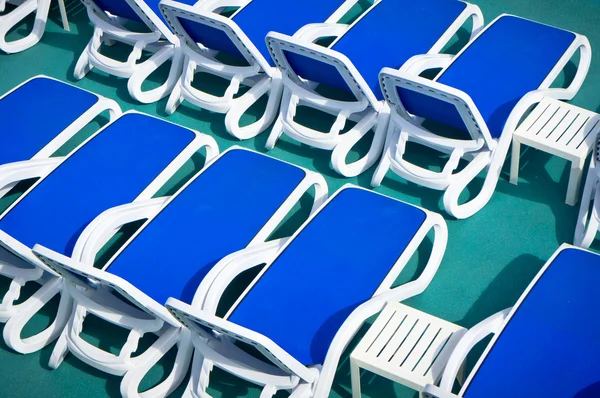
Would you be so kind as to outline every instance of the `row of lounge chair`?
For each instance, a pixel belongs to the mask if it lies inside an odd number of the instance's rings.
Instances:
[[[214,366],[261,387],[263,398],[288,389],[294,397],[327,397],[342,353],[367,319],[392,302],[400,302],[424,292],[440,267],[448,239],[447,225],[441,215],[350,184],[329,197],[325,179],[319,174],[253,151],[233,147],[220,154],[214,138],[138,112],[121,113],[115,102],[47,77],[36,76],[0,98],[0,112],[6,115],[7,132],[0,150],[0,192],[4,195],[20,181],[36,177],[38,181],[0,215],[0,274],[13,280],[0,306],[6,344],[22,354],[37,351],[56,340],[49,365],[56,369],[68,353],[104,372],[122,376],[121,392],[125,397],[169,395],[182,381],[192,363],[191,379],[186,390],[189,396],[204,397]],[[555,253],[513,308],[502,311],[469,330],[460,340],[449,359],[439,386],[428,385],[424,397],[449,398],[461,365],[473,347],[490,333],[495,335],[459,393],[459,397],[563,396],[597,397],[598,377],[594,367],[599,326],[589,315],[600,303],[594,293],[599,277],[600,256],[565,244]],[[130,331],[117,355],[85,340],[81,335],[85,318],[90,314]],[[205,168],[171,196],[164,196],[158,189],[198,150],[205,152]],[[275,229],[307,192],[312,192],[312,211],[307,221],[290,237],[270,239]],[[64,157],[50,156],[96,115],[108,111],[111,121]],[[140,220],[145,222],[100,269],[93,266],[98,253],[123,225]],[[23,337],[23,327],[58,293],[61,298],[55,319],[47,328],[32,336]],[[142,393],[140,384],[151,368],[176,346],[177,353],[173,369],[160,383]],[[265,265],[224,314],[218,311],[224,292],[241,273]],[[416,279],[393,288],[393,284],[409,260],[423,247],[430,247],[429,258]],[[18,302],[23,284],[33,282],[41,286],[32,296]],[[139,352],[139,339],[151,332],[159,337],[151,346]],[[45,119],[27,117],[32,105],[50,112]],[[58,96],[71,106],[56,106]]]
[[[183,101],[225,115],[226,130],[238,139],[250,139],[272,126],[266,145],[271,150],[283,134],[303,144],[331,151],[331,166],[344,177],[356,176],[380,161],[370,183],[377,187],[390,170],[409,181],[443,192],[444,209],[455,218],[467,218],[483,208],[493,195],[514,132],[520,120],[546,96],[562,100],[571,100],[584,82],[592,57],[589,42],[584,36],[514,16],[502,15],[483,28],[483,17],[478,7],[458,0],[399,1],[377,0],[358,16],[346,22],[348,11],[362,5],[355,0],[301,0],[278,2],[275,8],[272,0],[204,0],[198,1],[84,0],[95,33],[75,66],[75,78],[83,78],[93,67],[115,76],[128,78],[130,96],[145,104],[169,96],[165,111],[172,114]],[[410,142],[432,148],[447,158],[439,173],[409,160]],[[300,107],[331,114],[334,120],[326,132],[315,129],[296,116]],[[442,53],[465,24],[471,26],[470,42],[456,55]],[[569,61],[579,54],[579,63],[574,77],[566,89],[551,87]],[[125,62],[102,55],[101,48],[117,41],[133,47]],[[170,73],[162,85],[149,89],[142,88],[151,74],[167,61],[171,61]],[[225,80],[228,85],[221,96],[199,87],[208,74]],[[243,115],[266,95],[267,99],[264,112],[249,125]],[[369,140],[369,149],[356,160],[351,152],[359,141]],[[481,188],[469,193],[469,185],[483,172],[486,176]],[[132,21],[144,27],[144,33],[131,28]],[[421,75],[433,72],[431,81]],[[140,61],[145,51],[153,55]]]

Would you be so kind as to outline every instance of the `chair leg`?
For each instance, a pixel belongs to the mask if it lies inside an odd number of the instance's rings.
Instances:
[[[571,167],[566,199],[566,204],[574,206],[577,202],[581,180],[584,166],[585,158],[571,161]]]

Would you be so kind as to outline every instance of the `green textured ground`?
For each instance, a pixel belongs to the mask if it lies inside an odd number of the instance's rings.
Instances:
[[[447,218],[450,238],[444,261],[434,281],[424,294],[408,302],[415,307],[469,327],[491,314],[513,304],[525,287],[547,259],[562,242],[571,242],[577,209],[564,204],[568,175],[567,162],[530,149],[523,155],[519,186],[508,184],[506,172],[499,183],[493,198],[483,210],[468,220],[458,221]],[[46,74],[117,100],[124,110],[135,109],[165,118],[165,101],[141,107],[129,98],[124,80],[93,72],[81,81],[75,82],[72,77],[73,66],[93,32],[80,3],[71,2],[69,6],[72,20],[70,34],[61,29],[57,10],[53,7],[45,36],[37,46],[25,52],[14,55],[0,55],[0,94],[36,74]],[[0,397],[85,397],[119,396],[119,378],[105,375],[70,357],[58,370],[49,370],[47,363],[52,346],[28,357],[12,353],[1,341],[0,346]],[[512,13],[569,29],[587,35],[593,46],[600,46],[600,2],[593,0],[472,0],[482,8],[487,22],[502,13]],[[357,178],[341,179],[329,168],[327,153],[283,140],[270,154],[274,156],[315,170],[326,176],[331,193],[347,182],[368,186],[372,170]],[[229,137],[224,128],[222,115],[184,105],[169,120],[214,136],[222,149],[237,144],[262,151],[267,133],[240,144]],[[432,210],[440,211],[440,194],[388,177],[378,191]],[[600,110],[600,63],[593,62],[587,81],[573,103],[595,111]],[[210,393],[217,397],[258,396],[258,389],[216,372]],[[365,397],[412,396],[410,392],[381,378],[364,375]],[[331,396],[349,397],[349,364],[343,360]],[[91,341],[99,335],[104,344],[113,345],[122,335],[91,321],[88,328]],[[32,323],[31,330],[39,327],[49,320],[41,316]],[[151,383],[161,376],[164,369],[157,368],[147,382]],[[184,178],[194,171],[190,163],[177,177]],[[411,278],[412,267],[402,279]],[[19,35],[26,25],[18,28],[14,34]]]

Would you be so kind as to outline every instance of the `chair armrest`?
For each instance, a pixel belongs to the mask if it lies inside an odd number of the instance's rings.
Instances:
[[[0,197],[2,196],[19,182],[29,179],[43,177],[47,175],[65,159],[64,157],[54,157],[52,158],[36,159],[6,164],[0,166]]]
[[[322,38],[327,37],[334,37],[339,38],[349,30],[349,26],[347,25],[336,23],[314,23],[303,26],[292,36],[297,39],[305,42],[309,42],[313,43]]]
[[[468,354],[473,348],[477,344],[489,335],[497,333],[501,331],[512,308],[512,306],[489,317],[472,328],[468,330],[455,347],[445,367],[440,384],[441,389],[447,391],[451,391],[458,373],[462,365]]]
[[[73,252],[72,257],[78,261],[87,264],[93,264],[97,253],[120,228],[129,223],[153,217],[166,203],[170,197],[159,197],[131,203],[109,209],[103,212],[88,224],[77,240]]]
[[[203,279],[198,288],[194,297],[192,304],[193,308],[200,308],[209,313],[214,314],[220,299],[226,287],[239,275],[243,272],[259,265],[272,262],[290,238],[282,238],[264,243],[253,245],[225,257],[216,264]]]
[[[427,385],[426,385],[421,395],[421,398],[458,398],[458,396],[450,392],[444,390],[436,386],[429,384]]]
[[[415,55],[405,62],[400,69],[401,71],[418,76],[428,70],[435,69],[445,69],[451,64],[455,56],[451,54],[424,54],[420,55]]]

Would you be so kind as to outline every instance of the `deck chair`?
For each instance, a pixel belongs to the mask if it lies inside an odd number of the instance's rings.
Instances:
[[[181,73],[182,57],[177,38],[166,25],[158,9],[159,0],[81,0],[87,8],[88,16],[94,27],[93,36],[76,63],[74,74],[75,79],[81,79],[94,67],[108,74],[128,79],[128,91],[133,98],[142,103],[150,103],[160,100],[170,93]],[[142,86],[152,73],[170,59],[171,65],[168,77],[162,85],[145,91]],[[101,53],[102,45],[113,45],[115,41],[132,46],[132,51],[124,62]],[[149,58],[139,62],[145,51],[152,54]],[[197,1],[197,8],[210,1]],[[196,0],[186,0],[193,4]]]
[[[37,241],[61,253],[77,257],[84,248],[75,244],[76,239],[95,216],[107,209],[124,203],[144,201],[156,194],[161,186],[199,149],[205,147],[208,159],[216,155],[217,147],[212,138],[150,116],[134,113],[127,113],[93,136],[76,151],[67,156],[62,163],[48,174],[42,166],[41,170],[48,175],[39,180],[13,203],[0,217],[0,274],[10,279],[11,283],[0,304],[0,319],[6,322],[3,333],[7,345],[19,353],[29,353],[39,350],[57,338],[63,329],[70,314],[70,300],[62,294],[56,318],[46,329],[30,337],[21,336],[24,326],[47,302],[63,290],[63,280],[34,256],[31,249]],[[23,284],[33,282],[42,285],[31,297],[20,303],[18,301]],[[24,172],[16,168],[12,174],[1,174],[0,187],[23,179]],[[35,177],[36,166],[21,161],[20,167],[27,172],[26,178]]]
[[[350,26],[338,23],[351,7],[357,4],[357,0],[292,0],[284,2],[275,2],[268,0],[236,1],[242,8],[230,18],[201,11],[175,1],[162,0],[161,8],[172,29],[179,37],[185,57],[184,72],[170,96],[166,109],[167,113],[172,113],[185,100],[199,107],[226,114],[225,125],[228,132],[238,139],[246,139],[254,137],[269,127],[275,118],[281,98],[282,89],[281,76],[270,56],[265,40],[266,33],[272,30],[292,35],[302,42],[312,43],[320,38],[341,36]],[[200,72],[228,80],[229,84],[223,95],[219,96],[191,84],[203,78],[195,76]],[[266,94],[269,98],[264,113],[253,123],[241,126],[241,117]],[[249,90],[238,96],[243,85],[250,86]]]
[[[381,85],[392,111],[386,146],[380,163],[372,179],[372,186],[378,186],[389,169],[407,180],[432,189],[445,191],[443,200],[445,211],[459,219],[469,217],[484,207],[493,194],[515,130],[524,116],[546,96],[562,100],[569,100],[578,92],[589,70],[591,51],[587,37],[511,15],[502,15],[490,24],[453,59],[432,59],[415,74],[409,75],[403,71],[384,69],[380,75]],[[441,171],[435,171],[406,160],[408,142],[412,142],[449,155]],[[567,88],[550,88],[552,84],[577,51],[580,55],[577,73]],[[459,203],[460,196],[467,187],[484,170],[486,174],[482,189],[465,203]],[[417,77],[422,71],[433,68],[444,68],[433,81]],[[433,128],[422,125],[424,119],[436,123]],[[438,128],[440,123],[451,128],[442,130]]]
[[[406,63],[414,56],[420,54],[436,54],[442,50],[467,20],[473,19],[473,33],[477,32],[483,23],[483,17],[478,7],[467,3],[453,0],[435,0],[417,1],[381,1],[358,22],[355,26],[329,49],[279,33],[268,33],[267,44],[272,56],[283,75],[284,94],[278,117],[267,141],[267,149],[272,149],[283,134],[310,146],[333,151],[331,162],[334,170],[347,177],[358,175],[373,165],[380,156],[384,143],[389,111],[379,86],[378,77],[379,71],[386,66],[408,71],[414,63]],[[335,119],[328,132],[319,131],[294,118],[300,106],[310,108],[333,115]],[[346,159],[349,152],[371,129],[375,129],[371,145],[367,153],[358,160],[348,164]],[[335,94],[323,92],[323,86],[338,90]],[[349,129],[349,121],[357,123]],[[424,55],[427,60],[432,55]]]
[[[577,220],[576,228],[574,236],[574,244],[584,248],[589,248],[593,242],[600,227],[600,205],[598,185],[600,178],[598,164],[600,160],[600,135],[596,139],[596,143],[593,154],[591,158],[583,193]]]
[[[49,11],[51,0],[26,0],[22,1],[16,0],[0,0],[0,13],[6,12],[6,5],[10,4],[17,7],[9,11],[0,16],[0,50],[8,54],[21,52],[37,44],[41,39],[44,33]],[[14,27],[23,22],[25,18],[32,13],[35,13],[35,19],[33,27],[30,33],[26,37],[11,41],[7,40],[7,35]]]
[[[50,365],[58,367],[68,350],[89,365],[113,374],[125,375],[121,387],[122,396],[139,396],[139,384],[148,371],[177,343],[178,352],[173,371],[166,381],[140,394],[153,397],[167,395],[177,387],[187,372],[193,349],[189,333],[164,307],[166,300],[172,296],[190,304],[198,286],[221,258],[246,247],[251,251],[263,246],[276,247],[281,246],[281,239],[265,243],[276,227],[309,188],[316,187],[313,209],[322,204],[328,194],[324,178],[315,173],[249,150],[231,149],[222,154],[218,159],[184,187],[164,205],[150,205],[143,209],[133,205],[108,211],[88,227],[93,232],[81,236],[88,240],[104,239],[111,236],[119,226],[135,219],[150,219],[137,234],[130,239],[102,270],[92,267],[96,252],[87,252],[79,260],[63,256],[41,246],[34,247],[38,256],[53,269],[71,281],[69,290],[76,303],[68,325],[55,346]],[[119,354],[115,355],[85,341],[80,335],[85,317],[90,313],[131,332]],[[157,333],[160,337],[150,348],[133,356],[139,340],[145,333]]]
[[[589,398],[600,396],[600,376],[597,371],[597,359],[600,352],[598,337],[600,333],[600,323],[594,315],[600,303],[597,286],[600,281],[600,255],[564,244],[550,259],[513,307],[493,315],[468,331],[457,344],[445,368],[439,388],[431,385],[425,387],[424,398],[450,398],[458,396],[468,398],[527,397],[561,398],[566,397]],[[491,334],[493,337],[457,395],[451,393],[457,370],[473,347]]]
[[[119,116],[121,111],[117,103],[111,100],[54,79],[40,75],[26,81],[0,97],[0,114],[4,115],[0,132],[0,175],[6,176],[18,170],[26,173],[26,169],[20,166],[26,160],[28,165],[39,167],[45,165],[48,172],[65,158],[63,157],[51,157],[57,150],[97,116],[108,110],[110,121]],[[0,188],[0,198],[15,186],[10,184]],[[36,117],[31,117],[33,111]]]
[[[209,284],[201,285],[191,306],[172,297],[167,302],[167,308],[192,331],[196,351],[188,396],[205,397],[210,373],[214,366],[263,387],[261,397],[271,397],[280,390],[292,390],[291,396],[328,397],[340,355],[366,320],[381,310],[388,301],[403,301],[423,291],[436,273],[444,253],[447,240],[447,228],[442,216],[367,190],[347,185],[335,194],[279,251],[267,246],[263,251],[240,251],[216,267],[215,275]],[[215,316],[215,311],[222,293],[240,271],[261,263],[267,264],[224,317]],[[423,271],[418,278],[401,286],[392,288],[394,281],[431,230],[435,232],[430,257]],[[255,356],[246,352],[246,345],[258,351]]]

